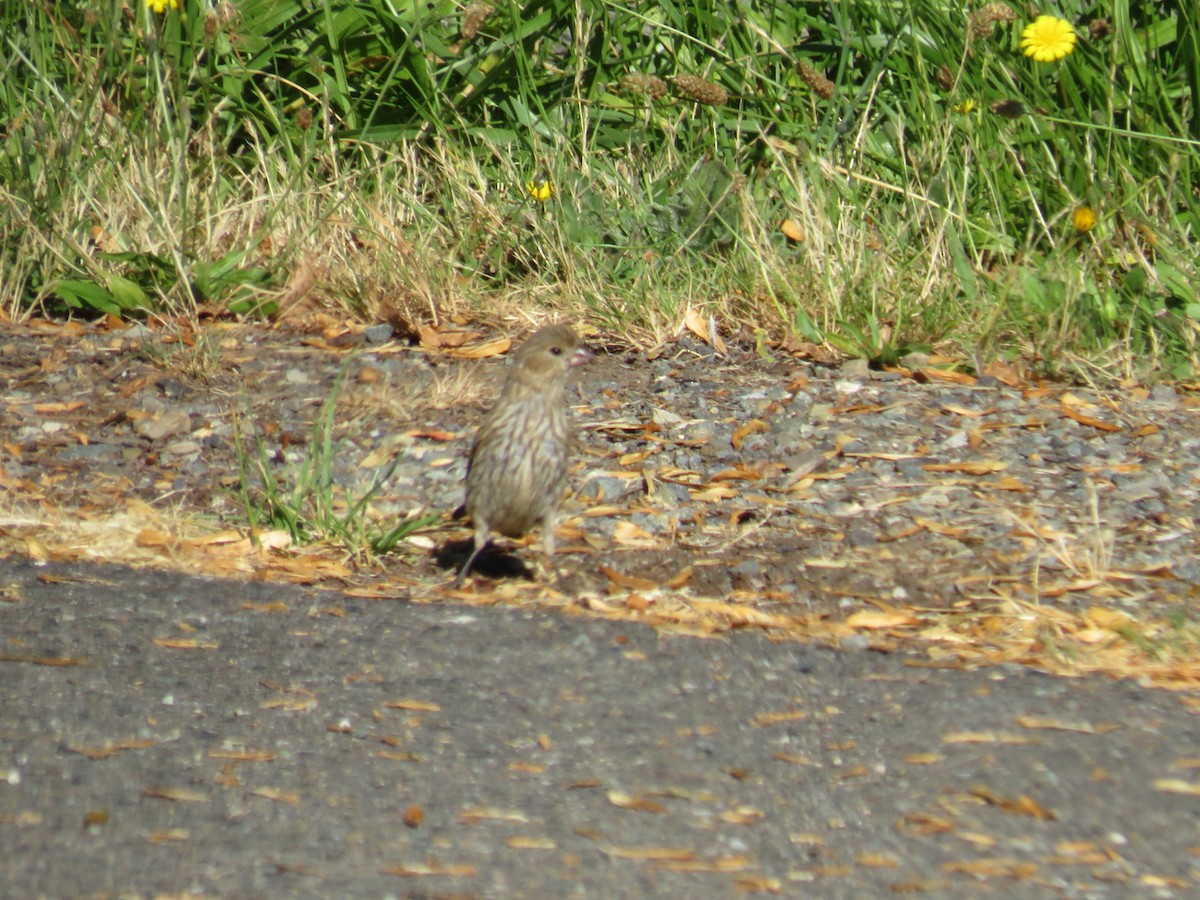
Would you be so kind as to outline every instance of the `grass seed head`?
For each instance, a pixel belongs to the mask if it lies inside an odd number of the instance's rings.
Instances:
[[[620,79],[620,88],[629,93],[646,95],[653,100],[661,99],[667,92],[667,83],[657,76],[641,73],[628,73]]]
[[[484,21],[495,11],[493,6],[480,2],[471,2],[464,11],[460,34],[467,41],[473,40],[477,35]]]
[[[1017,20],[1017,13],[1006,4],[997,2],[989,3],[972,13],[969,18],[968,27],[968,35],[971,40],[983,40],[992,36],[998,23],[1011,23]]]
[[[796,70],[801,79],[819,96],[825,99],[831,99],[835,91],[835,84],[819,72],[805,60],[799,60],[796,64]]]
[[[954,86],[954,76],[952,71],[948,66],[944,64],[937,69],[936,78],[937,83],[942,90],[949,92],[953,90]]]
[[[698,76],[689,74],[681,74],[668,79],[679,93],[701,104],[715,106],[724,104],[728,98],[728,93],[719,85]]]

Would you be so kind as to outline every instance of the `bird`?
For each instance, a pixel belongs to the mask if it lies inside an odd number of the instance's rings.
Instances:
[[[516,351],[498,399],[478,429],[468,456],[465,509],[474,526],[473,550],[455,581],[460,586],[493,533],[518,538],[540,525],[545,556],[552,559],[555,549],[555,524],[568,477],[569,439],[566,403],[566,386],[570,370],[594,358],[568,324],[553,324],[537,330]]]

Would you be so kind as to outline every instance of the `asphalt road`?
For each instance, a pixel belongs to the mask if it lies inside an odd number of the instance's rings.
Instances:
[[[919,659],[860,650],[828,650],[746,634],[712,640],[659,636],[649,628],[543,611],[368,601],[301,587],[225,582],[114,567],[42,564],[0,559],[0,895],[7,897],[730,897],[760,893],[796,897],[1200,897],[1200,705],[1195,698],[1104,679],[1065,680],[1015,668],[970,671],[930,668]]]

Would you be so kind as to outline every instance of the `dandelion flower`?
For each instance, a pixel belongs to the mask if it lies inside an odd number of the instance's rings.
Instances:
[[[163,14],[168,7],[172,9],[178,9],[180,4],[180,0],[146,0],[149,9],[158,14]]]
[[[953,106],[954,112],[965,115],[968,114],[974,110],[976,106],[976,101],[969,98]]]
[[[526,183],[526,188],[529,193],[536,201],[544,203],[554,194],[554,186],[545,172],[538,172],[533,179]]]
[[[1097,213],[1087,205],[1077,206],[1073,212],[1072,219],[1073,225],[1077,232],[1085,233],[1091,230],[1095,225],[1097,221]]]
[[[1073,52],[1077,37],[1073,27],[1068,21],[1054,16],[1041,15],[1023,29],[1020,46],[1025,55],[1039,62],[1053,62],[1063,58]]]

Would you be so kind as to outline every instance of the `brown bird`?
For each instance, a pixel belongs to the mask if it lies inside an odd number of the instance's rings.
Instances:
[[[565,391],[569,370],[593,358],[569,325],[547,325],[533,334],[516,352],[498,400],[478,430],[471,449],[468,464],[465,508],[474,525],[474,549],[456,579],[460,585],[493,532],[516,538],[541,525],[544,551],[551,558],[555,549],[555,523],[567,480],[569,444]]]

